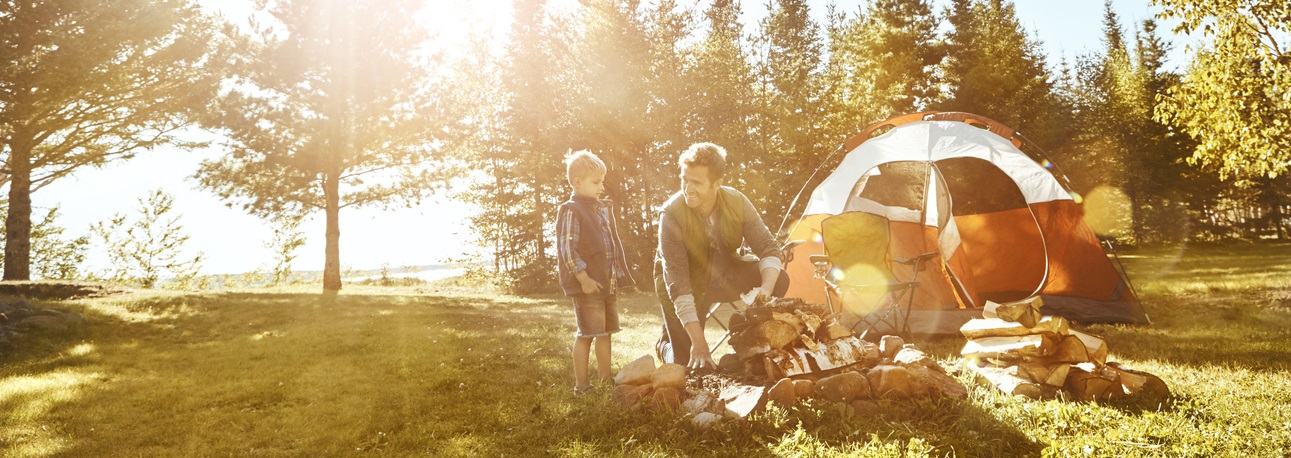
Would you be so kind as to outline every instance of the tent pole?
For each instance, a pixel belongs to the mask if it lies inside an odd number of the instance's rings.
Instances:
[[[844,149],[844,145],[841,144],[823,160],[808,178],[795,196],[782,218],[782,220],[777,229],[774,236],[779,237],[787,221],[798,201],[819,171],[822,170],[832,157]]]

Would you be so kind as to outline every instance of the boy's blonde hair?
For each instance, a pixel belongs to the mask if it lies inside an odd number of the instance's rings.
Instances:
[[[594,154],[586,150],[580,150],[567,155],[565,159],[567,178],[568,183],[573,187],[575,178],[585,178],[597,174],[606,174],[607,168],[603,161]]]
[[[726,163],[726,152],[724,148],[713,143],[706,142],[693,144],[679,156],[679,166],[691,167],[698,166],[707,166],[711,180],[716,180],[721,179],[724,175]]]

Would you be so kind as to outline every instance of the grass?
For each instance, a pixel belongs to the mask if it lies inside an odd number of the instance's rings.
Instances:
[[[604,388],[590,396],[573,396],[569,354],[574,321],[567,300],[559,296],[507,297],[444,282],[430,286],[395,288],[353,286],[334,296],[319,295],[311,288],[212,293],[148,293],[39,304],[84,313],[89,323],[65,334],[29,334],[18,352],[0,360],[0,448],[5,456],[497,456],[1272,456],[1291,453],[1291,244],[1265,244],[1137,251],[1122,256],[1156,324],[1142,327],[1094,326],[1089,329],[1108,338],[1112,360],[1162,376],[1177,396],[1165,404],[1041,402],[1012,399],[973,384],[968,402],[886,401],[883,415],[859,418],[839,406],[814,402],[699,431],[679,416],[613,408]],[[633,294],[622,299],[624,332],[615,335],[615,366],[650,352],[659,327],[657,307],[649,295]],[[922,343],[950,367],[962,340],[954,338]]]

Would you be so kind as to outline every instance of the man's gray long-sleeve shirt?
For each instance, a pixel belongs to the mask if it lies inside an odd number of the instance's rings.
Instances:
[[[690,267],[680,222],[666,212],[662,212],[659,225],[659,249],[663,263],[663,277],[669,295],[673,301],[677,316],[683,324],[699,320],[690,278]],[[741,194],[743,208],[741,228],[744,245],[749,247],[759,259],[759,271],[768,267],[782,269],[779,247],[750,200]],[[707,223],[705,233],[709,241],[710,259],[710,285],[716,285],[726,280],[735,260],[725,253],[733,252],[740,247],[722,247],[714,229],[720,226],[718,218],[734,217],[715,210],[706,218],[699,218]],[[715,286],[710,286],[708,290],[714,290]]]

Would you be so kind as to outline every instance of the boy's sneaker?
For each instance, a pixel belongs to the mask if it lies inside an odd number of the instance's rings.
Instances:
[[[573,391],[575,395],[580,395],[585,394],[595,389],[595,385],[587,384],[589,385],[585,385],[579,386],[574,387]]]

